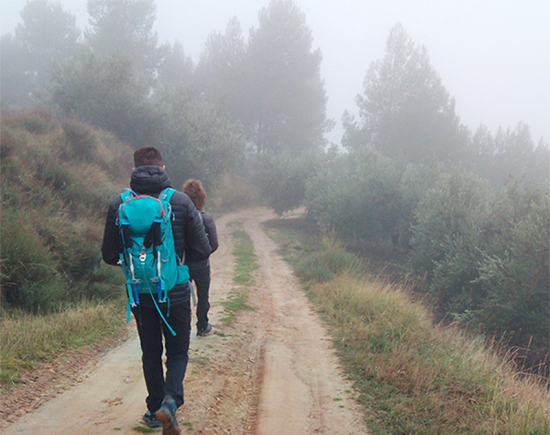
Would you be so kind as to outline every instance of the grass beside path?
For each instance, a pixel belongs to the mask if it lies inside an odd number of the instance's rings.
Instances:
[[[220,303],[224,308],[224,315],[221,320],[227,325],[231,325],[239,311],[248,310],[252,309],[248,303],[249,292],[248,288],[254,284],[254,272],[259,266],[257,262],[257,257],[254,251],[254,247],[253,242],[249,235],[244,231],[242,221],[233,221],[227,225],[235,242],[235,246],[232,253],[235,258],[235,264],[233,280],[239,287],[231,290],[226,300]]]
[[[428,308],[413,300],[406,284],[393,284],[383,277],[368,275],[358,265],[359,259],[312,233],[312,229],[299,220],[278,220],[267,224],[269,231],[281,248],[283,256],[292,262],[308,294],[333,335],[337,352],[348,377],[353,380],[365,412],[365,419],[372,434],[506,434],[547,435],[550,431],[550,397],[547,384],[535,377],[518,374],[508,362],[504,361],[488,348],[482,339],[468,336],[456,328],[434,324]]]
[[[73,348],[83,345],[91,344],[104,339],[119,336],[126,332],[125,323],[124,303],[119,301],[108,303],[86,302],[48,315],[36,315],[9,313],[3,312],[2,317],[2,332],[0,336],[0,361],[1,373],[0,378],[2,387],[7,388],[17,383],[22,373],[31,370],[41,362],[52,360],[60,350]]]

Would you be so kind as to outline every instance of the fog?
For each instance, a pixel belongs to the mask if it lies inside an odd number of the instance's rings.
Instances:
[[[472,130],[484,123],[493,133],[500,127],[514,127],[521,121],[529,125],[535,144],[542,137],[548,142],[550,133],[550,3],[546,0],[523,1],[503,0],[445,0],[388,0],[384,1],[350,0],[296,0],[297,5],[304,12],[314,40],[313,48],[321,48],[323,56],[321,71],[328,97],[327,115],[336,121],[336,128],[327,136],[330,141],[339,143],[342,135],[341,116],[345,109],[356,114],[355,96],[363,91],[363,79],[371,62],[382,57],[390,28],[399,21],[417,45],[425,45],[429,52],[432,65],[442,78],[443,84],[456,100],[456,109],[463,123]],[[211,30],[224,31],[229,19],[236,16],[240,22],[246,39],[250,27],[258,27],[257,14],[260,8],[268,5],[268,0],[157,0],[156,28],[161,42],[180,40],[185,51],[196,62]],[[27,0],[0,0],[0,29],[2,34],[12,32],[20,19],[20,12]],[[63,7],[77,16],[77,25],[83,30],[87,24],[86,0],[59,0]]]

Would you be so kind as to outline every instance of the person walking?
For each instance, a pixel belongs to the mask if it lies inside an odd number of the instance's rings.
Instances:
[[[190,198],[182,192],[174,191],[169,200],[172,215],[171,224],[174,246],[178,261],[178,283],[169,289],[164,300],[157,300],[153,294],[142,293],[138,303],[133,303],[131,309],[136,321],[142,353],[142,366],[148,394],[146,398],[147,411],[143,417],[144,422],[151,427],[163,427],[163,435],[181,434],[176,417],[176,411],[184,402],[183,382],[187,366],[191,324],[190,292],[187,271],[183,275],[183,282],[179,282],[179,269],[184,268],[183,261],[198,262],[206,260],[212,251],[199,213]],[[167,188],[171,188],[171,184],[167,175],[161,152],[154,147],[143,147],[134,152],[134,169],[131,174],[130,187],[136,198],[145,195],[156,198]],[[119,195],[111,203],[107,213],[102,248],[102,258],[108,265],[124,265],[123,248],[123,232],[119,227],[119,208],[123,202]],[[164,374],[162,364],[164,336],[166,359],[166,374]]]
[[[209,297],[209,291],[211,280],[210,259],[194,262],[188,258],[187,263],[189,268],[190,278],[195,284],[197,295],[197,306],[196,310],[197,320],[197,336],[206,336],[212,331],[212,327],[209,322],[208,313],[210,308]],[[183,186],[182,191],[188,195],[201,214],[203,225],[208,238],[212,254],[219,248],[216,226],[212,216],[203,210],[206,203],[206,193],[200,180],[189,179]]]

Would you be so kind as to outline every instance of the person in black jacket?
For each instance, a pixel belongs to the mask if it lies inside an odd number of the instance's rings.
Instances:
[[[195,284],[197,292],[197,307],[196,311],[197,319],[197,336],[205,336],[212,331],[212,326],[209,324],[208,313],[210,307],[209,300],[209,291],[211,279],[210,263],[208,259],[197,262],[188,259],[186,263],[189,268],[190,277]],[[182,191],[188,195],[195,205],[201,214],[205,230],[213,254],[218,248],[218,243],[217,232],[214,220],[211,215],[203,211],[204,206],[206,202],[206,194],[201,181],[192,179],[185,182],[183,186]]]
[[[132,308],[136,321],[142,352],[142,364],[148,395],[146,399],[147,411],[142,419],[151,427],[163,427],[163,435],[180,434],[176,418],[176,411],[184,402],[183,381],[187,366],[191,324],[191,316],[189,283],[176,285],[168,291],[168,303],[158,303],[158,308],[177,335],[172,335],[162,320],[152,297],[145,295],[141,298],[138,306]],[[170,199],[173,215],[172,225],[176,254],[181,265],[186,261],[199,262],[206,260],[212,251],[200,215],[192,201],[186,194],[176,191]],[[171,184],[164,170],[165,166],[160,151],[153,147],[142,147],[134,153],[134,169],[131,175],[130,187],[137,194],[144,194],[156,197]],[[102,255],[105,262],[111,265],[118,265],[122,246],[118,225],[118,208],[122,201],[120,196],[112,201],[108,210],[102,247]],[[163,335],[166,349],[166,373],[164,376],[162,363],[163,345]]]

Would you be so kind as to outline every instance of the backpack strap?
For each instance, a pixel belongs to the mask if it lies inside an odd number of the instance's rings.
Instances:
[[[171,199],[172,195],[177,191],[173,188],[169,187],[170,188],[165,188],[159,195],[159,199],[163,200],[169,203]]]
[[[177,191],[172,188],[165,188],[159,195],[158,200],[165,201],[168,205],[168,214],[170,214],[171,209],[170,202],[172,195]],[[176,333],[170,325],[162,313],[154,297],[152,299],[160,317],[173,336],[176,336]],[[169,317],[170,309],[170,300],[167,293],[169,289],[165,289],[164,297],[163,302],[167,302],[167,317]],[[161,299],[160,286],[160,280],[159,283],[159,303]]]
[[[133,264],[131,264],[132,260],[130,255],[128,255],[128,259],[124,258],[124,250],[120,255],[122,265],[128,270],[128,275],[132,274],[132,279],[127,279],[126,283],[127,287],[128,300],[127,307],[127,321],[130,321],[131,308],[139,305],[139,298],[135,279],[133,276]],[[127,248],[131,247],[132,242],[129,233],[129,222],[122,222],[120,212],[118,217],[119,221],[120,235],[124,245]],[[125,188],[122,192],[121,197],[122,202],[120,207],[133,197],[138,195],[130,189]]]

